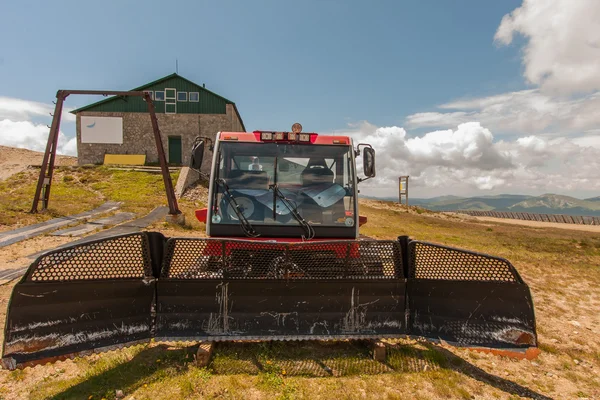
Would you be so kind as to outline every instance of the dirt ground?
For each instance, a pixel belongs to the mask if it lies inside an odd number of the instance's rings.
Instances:
[[[0,180],[6,179],[16,173],[26,170],[31,165],[41,165],[44,153],[29,150],[4,146],[0,146],[0,165],[2,166],[0,169]],[[71,166],[77,164],[77,157],[57,155],[55,163],[56,166]]]
[[[209,203],[208,202],[208,188],[203,185],[199,184],[190,187],[186,189],[182,197],[189,200],[195,201],[199,201],[205,204]]]
[[[433,217],[446,220],[467,221],[476,219],[474,217],[466,214],[454,213],[444,213],[431,211],[417,206],[408,206],[394,202],[359,198],[359,204],[372,208],[383,210],[388,210],[406,212],[412,215],[424,215],[429,217]]]
[[[411,206],[407,207],[404,205],[392,202],[382,201],[367,199],[360,199],[360,204],[373,208],[400,211],[406,211],[411,214],[418,214],[447,220],[466,221],[484,221],[496,223],[524,226],[538,228],[554,228],[567,230],[582,231],[600,233],[600,226],[557,223],[536,221],[531,221],[503,218],[483,217],[451,212],[433,212],[419,207]]]
[[[318,378],[289,375],[284,382],[302,392],[297,398],[326,398],[346,388],[344,398],[405,398],[410,397],[427,399],[444,398],[504,399],[525,398],[597,398],[600,367],[598,361],[600,337],[600,297],[596,283],[554,270],[547,270],[535,260],[517,265],[532,289],[538,320],[538,332],[542,351],[539,357],[533,361],[515,359],[449,347],[435,348],[436,357],[448,357],[451,366],[442,368],[419,356],[408,355],[401,363],[407,367],[386,373],[366,371],[359,375],[352,372],[356,365],[341,369],[342,377]],[[138,348],[89,356],[83,359],[67,360],[14,372],[0,371],[0,386],[6,388],[0,397],[6,399],[49,398],[37,391],[38,386],[54,392],[50,382],[80,382],[82,376],[90,376],[78,384],[95,390],[93,384],[111,369],[98,371],[97,366],[106,365],[136,366],[136,359],[152,353],[154,358],[167,360],[168,356],[158,343]],[[269,398],[268,392],[253,392],[262,385],[263,374],[232,372],[218,372],[219,362],[240,363],[235,345],[220,346],[211,372],[202,372],[202,378],[187,376],[194,371],[203,371],[185,364],[177,364],[175,369],[164,366],[176,376],[172,386],[191,384],[196,380],[209,380],[212,385],[199,385],[205,389],[193,389],[189,398]],[[69,238],[39,237],[0,249],[0,268],[14,268],[29,263],[25,256],[34,252],[55,247],[70,240]],[[158,369],[156,373],[159,378],[140,384],[135,393],[126,393],[126,399],[156,399],[156,393],[165,391],[166,398],[175,398],[180,388],[170,388],[164,370]],[[10,294],[16,282],[0,285],[0,341],[3,341],[3,327]],[[185,232],[157,224],[152,229],[161,231],[168,236],[202,236],[202,232]],[[553,281],[561,281],[568,289],[567,294],[546,289]],[[416,355],[428,349],[416,341],[407,344]],[[506,225],[489,222],[495,232],[507,229]],[[375,384],[382,389],[376,393],[366,389]],[[210,393],[210,386],[218,387],[220,392]],[[371,222],[378,222],[378,215],[372,215]],[[96,368],[94,373],[86,372],[88,368]],[[144,366],[144,371],[152,370],[152,366]],[[60,397],[79,398],[65,394]],[[319,349],[316,344],[313,352],[318,353]],[[443,220],[445,225],[454,221]]]
[[[42,251],[52,249],[76,239],[76,238],[53,236],[45,236],[43,235],[13,244],[0,249],[0,271],[8,269],[13,269],[23,267],[28,265],[33,261],[27,256]]]
[[[531,289],[534,301],[541,354],[534,360],[520,360],[458,348],[434,346],[410,340],[404,342],[400,358],[389,357],[389,363],[369,363],[353,345],[341,343],[343,355],[324,360],[322,344],[306,344],[309,358],[292,356],[300,344],[287,343],[267,361],[260,352],[271,348],[260,344],[248,344],[251,354],[246,364],[256,369],[257,358],[264,369],[248,372],[237,367],[244,363],[244,350],[236,344],[217,346],[210,369],[198,368],[189,362],[195,353],[155,343],[12,372],[0,370],[0,399],[91,398],[115,398],[115,390],[123,389],[126,399],[183,398],[344,398],[391,399],[412,398],[513,399],[517,398],[600,399],[600,276],[597,271],[600,260],[600,239],[598,227],[476,217],[449,213],[438,213],[388,202],[361,199],[361,213],[369,218],[364,234],[384,239],[392,239],[402,234],[506,257],[511,260]],[[0,249],[0,270],[19,268],[30,264],[28,255],[67,243],[75,238],[40,236]],[[314,360],[338,363],[337,375],[325,377],[294,373],[294,369]],[[204,231],[195,225],[175,228],[161,221],[148,228],[170,236],[204,236]],[[193,205],[206,204],[207,190],[197,186],[184,195],[186,218],[193,220]],[[10,294],[18,279],[0,286],[0,342],[3,342],[4,326]],[[0,146],[0,164],[8,154]],[[13,149],[12,159],[18,158],[19,149]]]

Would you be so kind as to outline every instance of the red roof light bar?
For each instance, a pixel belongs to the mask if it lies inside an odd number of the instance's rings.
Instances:
[[[250,133],[246,132],[220,132],[220,140],[244,142],[263,143],[317,144],[322,145],[350,145],[351,141],[348,136],[326,135],[320,135],[316,133],[303,133],[272,131],[261,131],[257,130]]]
[[[296,142],[309,142],[313,144],[318,134],[314,133],[297,133],[293,132],[271,131],[257,131],[259,130],[253,132],[256,137],[257,141]]]

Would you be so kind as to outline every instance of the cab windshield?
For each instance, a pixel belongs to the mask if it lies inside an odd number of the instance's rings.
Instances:
[[[355,222],[353,190],[354,180],[353,158],[350,146],[276,143],[241,143],[221,142],[218,155],[219,163],[214,185],[213,213],[220,218],[213,218],[213,223],[226,224],[240,224],[240,217],[235,209],[237,203],[238,209],[251,225],[299,225],[298,221],[293,215],[295,210],[311,225],[353,227]]]

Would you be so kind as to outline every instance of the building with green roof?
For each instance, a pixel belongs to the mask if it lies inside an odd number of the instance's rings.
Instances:
[[[214,138],[219,131],[245,131],[244,125],[235,103],[175,73],[131,90],[149,92],[153,100],[168,162],[174,165],[187,165],[190,160],[190,151],[195,138],[199,136]],[[146,155],[146,163],[158,163],[158,158],[150,119],[145,101],[138,97],[119,97],[113,96],[72,111],[76,116],[77,143],[79,164],[102,164],[106,154],[117,154]],[[206,155],[203,169],[207,173],[211,157]]]

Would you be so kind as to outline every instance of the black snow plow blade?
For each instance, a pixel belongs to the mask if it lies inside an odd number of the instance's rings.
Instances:
[[[47,253],[37,259],[14,289],[7,314],[2,363],[5,368],[12,369],[129,345],[153,339],[166,341],[203,340],[219,341],[242,340],[309,340],[390,338],[416,336],[463,346],[522,351],[537,346],[533,305],[529,289],[509,262],[504,259],[399,237],[398,241],[340,241],[289,243],[239,240],[164,238],[161,234],[146,232],[113,237]]]

